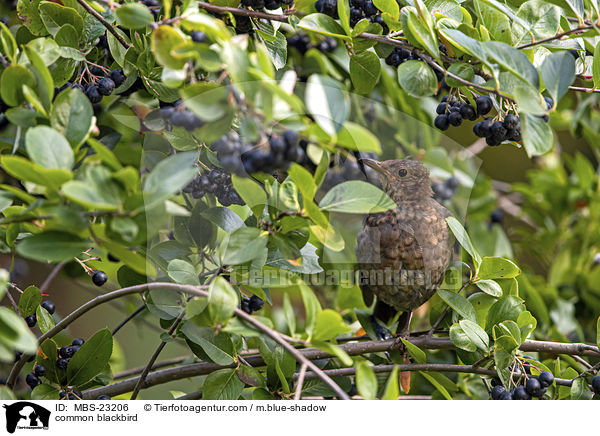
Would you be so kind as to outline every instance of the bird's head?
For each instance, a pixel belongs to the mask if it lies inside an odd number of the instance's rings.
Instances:
[[[374,169],[378,174],[383,190],[396,202],[411,200],[417,200],[423,198],[431,197],[433,194],[430,184],[429,173],[420,161],[395,159],[394,160],[380,161],[365,158],[361,161],[366,165]]]

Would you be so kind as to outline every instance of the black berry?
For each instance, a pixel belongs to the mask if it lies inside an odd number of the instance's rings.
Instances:
[[[492,101],[490,97],[488,96],[480,96],[475,99],[476,103],[478,115],[482,116],[487,114],[488,113],[489,113],[492,108]]]
[[[59,358],[56,362],[56,367],[59,369],[66,370],[68,365],[68,359],[63,358]]]
[[[25,321],[30,328],[34,327],[37,323],[37,318],[35,314],[33,314],[26,317],[25,316]]]
[[[462,124],[463,118],[460,113],[456,111],[457,112],[451,112],[448,116],[448,121],[451,125],[455,126],[459,126]]]
[[[531,395],[526,391],[525,387],[522,386],[518,386],[514,391],[512,395],[512,396],[514,400],[529,400],[531,399]]]
[[[105,284],[108,278],[105,272],[101,271],[102,270],[98,270],[93,273],[92,278],[93,283],[97,286],[101,286]]]
[[[55,304],[51,301],[45,301],[41,303],[41,307],[45,309],[51,315],[55,313]]]
[[[513,114],[509,114],[505,117],[504,121],[504,125],[508,130],[517,129],[520,124],[519,118],[515,115]]]
[[[201,31],[194,31],[191,33],[191,37],[193,41],[199,43],[203,43],[207,41],[207,37],[205,33]]]
[[[73,355],[73,350],[71,346],[64,346],[59,349],[58,353],[61,358],[68,359],[72,357]]]
[[[541,392],[542,388],[541,384],[537,378],[530,378],[526,381],[525,385],[525,389],[528,394],[534,397],[539,397]]]
[[[110,78],[114,83],[115,87],[119,87],[120,86],[125,82],[126,78],[124,74],[123,73],[122,69],[116,69],[110,72]]]
[[[596,395],[597,394],[600,395],[600,375],[597,375],[593,377],[591,383],[592,389]]]
[[[72,346],[82,346],[84,343],[85,342],[84,339],[80,338],[74,338],[72,342]]]
[[[434,120],[434,126],[439,129],[443,131],[447,130],[450,124],[448,119],[448,115],[442,114],[437,116]]]
[[[89,85],[85,91],[86,96],[87,96],[91,103],[98,103],[102,100],[102,96],[99,91],[98,86],[94,85]]]
[[[105,77],[101,79],[100,79],[97,84],[99,93],[105,96],[107,96],[111,95],[114,90],[115,87],[115,83],[111,78]]]
[[[538,377],[538,379],[542,387],[547,387],[554,383],[554,378],[553,374],[548,371],[543,371]]]
[[[42,365],[36,365],[34,369],[34,374],[39,377],[41,377],[45,376],[46,372],[46,368]]]
[[[26,376],[26,381],[27,385],[31,387],[32,389],[41,384],[41,382],[38,377],[34,374],[32,373],[28,373]]]
[[[495,386],[494,386],[491,392],[491,396],[493,400],[500,400],[502,395],[508,392],[506,390],[502,385],[497,385]]]

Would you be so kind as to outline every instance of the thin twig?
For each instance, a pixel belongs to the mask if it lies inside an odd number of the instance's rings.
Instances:
[[[234,15],[241,16],[260,18],[276,21],[283,22],[288,22],[290,14],[285,15],[267,13],[240,8],[236,8],[224,6],[219,6],[208,3],[202,1],[198,1],[198,6],[204,9],[212,12],[223,13],[230,13]]]
[[[100,21],[107,30],[114,35],[121,45],[127,49],[133,46],[127,42],[117,31],[114,26],[107,22],[104,18],[88,4],[83,0],[77,0],[80,5],[85,9],[99,21]]]
[[[307,364],[302,364],[297,381],[297,382],[293,399],[296,400],[300,400],[305,376],[307,368]]]
[[[542,39],[518,46],[515,48],[520,49],[527,48],[562,38],[562,37],[577,33],[584,33],[594,28],[594,26],[590,25],[580,27],[576,28],[563,32],[557,34],[553,36]]]
[[[45,292],[50,284],[59,273],[62,269],[66,263],[65,261],[58,263],[52,270],[46,278],[39,288],[41,292]]]
[[[130,321],[145,310],[147,305],[143,304],[142,304],[132,313],[130,314],[113,329],[112,334],[113,336],[123,327]]]
[[[135,400],[140,391],[149,372],[167,343],[166,341],[161,341],[159,345],[148,362],[141,374],[136,385],[133,390],[131,395],[130,400]],[[176,329],[183,319],[185,315],[185,310],[184,308],[168,330],[168,335],[172,336]]]

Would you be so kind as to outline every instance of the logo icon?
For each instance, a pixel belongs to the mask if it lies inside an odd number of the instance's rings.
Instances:
[[[31,402],[22,401],[8,405],[4,405],[6,417],[6,428],[9,433],[14,433],[16,429],[48,429],[51,412],[43,407]]]

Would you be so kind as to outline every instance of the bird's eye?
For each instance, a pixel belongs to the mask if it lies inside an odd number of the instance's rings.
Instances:
[[[403,177],[407,175],[407,170],[405,169],[400,169],[398,173],[400,177]]]

